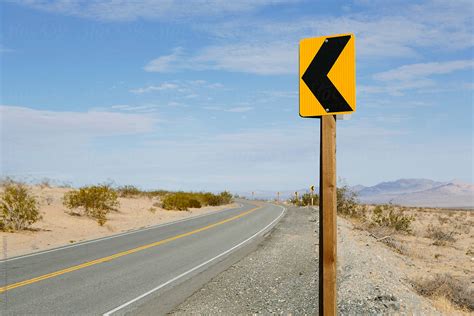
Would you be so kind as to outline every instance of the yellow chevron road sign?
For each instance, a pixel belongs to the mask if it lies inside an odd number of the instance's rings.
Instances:
[[[356,109],[355,63],[355,36],[352,34],[337,35],[314,38],[307,38],[300,41],[299,54],[299,113],[301,117],[317,117],[325,115],[346,114],[353,113]]]

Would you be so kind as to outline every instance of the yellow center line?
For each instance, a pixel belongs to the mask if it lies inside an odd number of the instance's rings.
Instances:
[[[131,254],[167,243],[172,241],[198,233],[240,218],[261,208],[261,206],[250,209],[240,214],[218,222],[181,234],[171,237],[155,242],[131,249],[108,256],[87,262],[74,266],[43,275],[30,279],[0,287],[0,293],[2,293],[17,288],[62,275],[71,272],[119,258]]]

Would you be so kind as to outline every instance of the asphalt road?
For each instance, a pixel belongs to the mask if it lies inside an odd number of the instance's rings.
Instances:
[[[284,211],[282,207],[263,203],[240,201],[240,207],[120,235],[25,256],[0,261],[0,315],[86,315],[159,314],[165,312],[186,298],[190,291],[211,278],[212,274],[221,271],[215,267],[237,261],[245,254],[241,250],[261,240],[264,233],[277,223]],[[158,307],[167,305],[167,309]]]

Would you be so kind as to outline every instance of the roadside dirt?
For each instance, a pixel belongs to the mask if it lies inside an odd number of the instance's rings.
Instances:
[[[398,266],[402,268],[409,281],[418,292],[428,297],[439,310],[446,314],[459,314],[468,315],[474,313],[474,236],[471,231],[474,224],[474,211],[468,210],[393,206],[394,210],[400,208],[404,216],[411,216],[410,232],[402,232],[386,227],[374,227],[370,224],[370,220],[374,206],[370,205],[363,218],[349,218],[355,229],[377,241],[380,245],[388,248],[399,261]]]

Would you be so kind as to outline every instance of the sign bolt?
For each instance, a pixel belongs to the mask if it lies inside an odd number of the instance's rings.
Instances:
[[[329,112],[329,108],[324,109],[327,111],[325,112]]]

